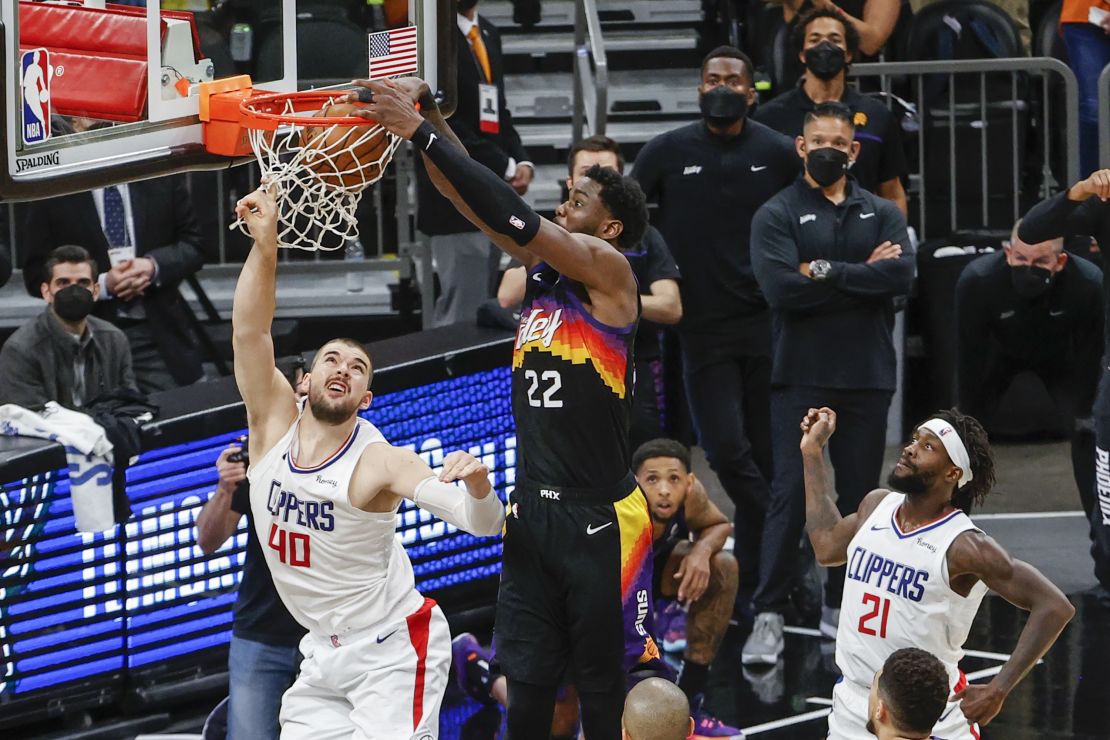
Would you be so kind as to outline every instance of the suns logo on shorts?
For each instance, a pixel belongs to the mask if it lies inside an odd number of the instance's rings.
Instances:
[[[858,127],[862,127],[867,125],[868,121],[868,116],[863,111],[858,111],[854,114],[853,121],[854,126]]]

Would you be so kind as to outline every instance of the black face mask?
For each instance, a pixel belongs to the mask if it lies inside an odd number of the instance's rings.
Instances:
[[[1027,299],[1037,298],[1045,293],[1051,288],[1056,276],[1054,272],[1044,268],[1026,265],[1011,267],[1011,278],[1014,291],[1020,296]]]
[[[847,67],[844,50],[829,41],[824,41],[806,50],[804,56],[807,70],[815,75],[819,79],[827,81],[833,79]]]
[[[467,12],[471,9],[477,5],[478,0],[458,0],[458,11],[463,13]]]
[[[816,183],[822,187],[827,187],[833,184],[846,174],[848,167],[848,153],[830,146],[812,150],[807,153],[805,165],[806,170]]]
[[[55,293],[53,297],[53,307],[56,314],[65,321],[76,322],[85,319],[91,312],[95,302],[92,292],[87,288],[73,283]]]
[[[707,123],[716,127],[727,127],[746,117],[748,110],[748,100],[746,95],[735,92],[722,84],[700,95],[699,104],[700,110]]]

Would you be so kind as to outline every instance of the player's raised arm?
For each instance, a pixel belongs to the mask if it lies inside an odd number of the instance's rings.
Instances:
[[[413,451],[387,445],[374,445],[367,452],[359,466],[368,472],[350,492],[352,506],[369,510],[371,501],[383,492],[413,501],[416,505],[446,522],[477,536],[492,536],[500,533],[505,519],[504,507],[489,484],[489,468],[467,452],[457,451],[447,454],[439,476]],[[456,480],[464,482],[465,490],[455,485]],[[378,505],[372,510],[382,510]]]
[[[511,186],[485,167],[468,157],[437,110],[422,106],[418,112],[414,104],[419,98],[415,81],[405,83],[389,82],[358,82],[372,91],[375,97],[365,110],[365,116],[377,121],[394,133],[412,141],[425,160],[430,178],[443,195],[452,201],[464,216],[490,237],[495,244],[530,267],[541,260],[562,274],[585,285],[592,292],[607,296],[636,295],[635,279],[627,259],[603,240],[587,234],[574,234],[535,213]]]
[[[277,233],[277,206],[273,198],[264,190],[256,190],[240,200],[236,207],[237,216],[247,224],[254,242],[237,282],[234,296],[232,318],[235,379],[246,407],[252,452],[259,458],[268,451],[293,421],[297,413],[294,392],[276,366],[271,331],[276,302]]]
[[[842,517],[831,495],[832,489],[824,456],[824,448],[836,427],[836,413],[828,407],[811,409],[801,423],[803,435],[800,444],[803,463],[806,504],[806,528],[818,563],[823,566],[843,565],[846,561],[848,546],[861,524],[888,492],[884,490],[873,491],[864,498],[856,512]]]

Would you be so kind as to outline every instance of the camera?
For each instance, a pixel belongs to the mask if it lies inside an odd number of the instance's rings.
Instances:
[[[248,437],[244,435],[239,437],[235,440],[235,444],[240,447],[240,450],[231,454],[227,457],[227,462],[241,462],[249,466],[248,443]]]

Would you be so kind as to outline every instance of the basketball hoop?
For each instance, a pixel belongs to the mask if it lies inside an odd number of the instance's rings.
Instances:
[[[316,251],[341,249],[359,234],[355,211],[364,189],[381,179],[401,139],[373,121],[348,114],[360,105],[345,103],[346,90],[335,90],[251,95],[249,89],[236,91],[239,102],[236,121],[214,120],[206,124],[206,144],[211,152],[230,154],[254,154],[265,180],[273,190],[279,208],[278,246]],[[249,235],[245,224],[239,219],[232,226]],[[244,132],[251,151],[246,151],[243,140]]]

